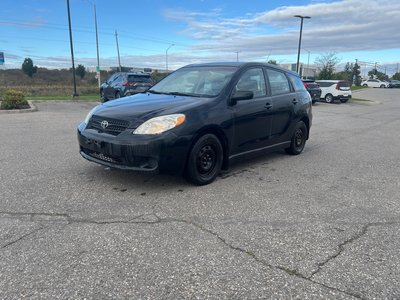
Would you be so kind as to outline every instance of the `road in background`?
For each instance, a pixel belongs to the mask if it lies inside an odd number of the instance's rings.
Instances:
[[[375,100],[379,102],[353,102],[345,104],[317,103],[314,107],[314,123],[304,152],[299,156],[288,156],[283,151],[235,165],[210,185],[201,187],[191,185],[181,178],[162,175],[153,176],[108,169],[86,161],[78,153],[76,127],[94,104],[74,102],[41,102],[36,113],[0,114],[0,296],[5,299],[31,298],[60,299],[70,298],[155,299],[206,298],[215,299],[296,298],[303,299],[400,298],[400,256],[400,200],[400,167],[399,156],[400,100],[396,89],[368,89],[354,93],[353,97]]]

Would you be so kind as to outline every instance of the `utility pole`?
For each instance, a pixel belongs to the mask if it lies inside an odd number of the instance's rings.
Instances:
[[[374,69],[375,76],[377,73],[377,62],[375,62],[375,68],[374,66],[375,71]]]
[[[121,73],[122,69],[120,59],[119,45],[118,42],[118,34],[116,29],[115,31],[116,42],[117,50],[118,58],[119,70]]]
[[[94,11],[95,26],[96,36],[96,43],[97,57],[97,61],[96,72],[98,80],[98,85],[100,88],[101,82],[100,68],[99,57],[99,53],[98,36],[97,19],[96,9],[96,5],[94,4],[93,3]]]
[[[168,50],[176,44],[171,44],[166,50],[166,70],[168,73]]]
[[[241,51],[236,51],[233,53],[237,53],[236,54],[237,61],[236,59],[237,63],[239,59],[239,52]]]
[[[67,0],[68,21],[69,27],[70,44],[71,56],[72,64],[73,82],[74,91],[72,96],[74,98],[79,96],[76,89],[76,80],[75,73],[74,54],[73,48],[72,35],[71,21],[70,14],[70,9],[69,0]]]

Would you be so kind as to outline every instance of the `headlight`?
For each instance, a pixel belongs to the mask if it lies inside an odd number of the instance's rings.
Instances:
[[[84,121],[85,124],[89,124],[88,123],[91,117],[97,109],[99,107],[98,105],[96,106],[91,110],[90,111],[87,115]]]
[[[156,117],[149,120],[140,125],[134,132],[133,130],[133,134],[160,134],[164,132],[180,125],[185,121],[185,115],[183,114],[171,114],[173,115],[168,115]]]

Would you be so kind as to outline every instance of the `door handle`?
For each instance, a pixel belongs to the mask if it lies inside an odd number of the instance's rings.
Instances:
[[[272,108],[272,104],[268,103],[266,103],[264,107],[267,109],[268,109]]]
[[[297,99],[293,99],[292,103],[295,104],[299,103],[298,102],[298,100]]]

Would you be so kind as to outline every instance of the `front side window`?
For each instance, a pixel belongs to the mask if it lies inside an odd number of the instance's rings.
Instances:
[[[272,96],[286,94],[291,92],[290,86],[287,78],[283,72],[278,71],[270,69],[267,69],[267,72]]]
[[[253,92],[253,97],[255,98],[259,97],[266,96],[266,87],[264,74],[262,69],[260,68],[255,68],[246,71],[239,80],[235,88],[236,91],[249,91]]]

